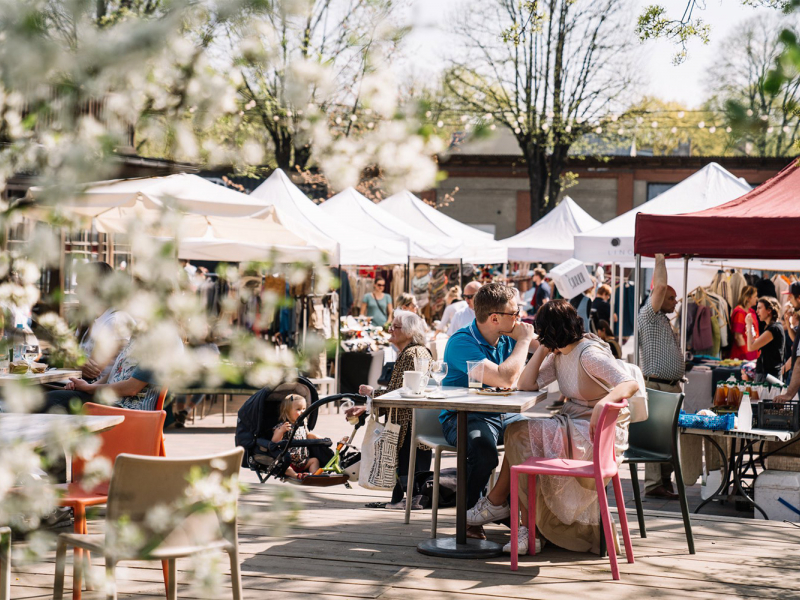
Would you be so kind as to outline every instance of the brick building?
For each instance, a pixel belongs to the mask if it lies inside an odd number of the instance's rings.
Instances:
[[[572,157],[567,160],[567,170],[578,174],[578,184],[564,192],[595,218],[604,222],[653,198],[689,176],[710,162],[716,162],[729,171],[754,186],[762,183],[777,173],[792,160],[788,157],[754,157],[742,156],[720,157],[690,156],[628,156],[615,155],[583,158]],[[441,208],[442,212],[463,222],[494,233],[496,239],[508,238],[531,225],[528,178],[524,160],[513,137],[500,134],[496,138],[466,145],[441,160],[440,167],[449,175],[437,191],[429,191],[422,194],[427,200],[435,200],[437,196],[458,187],[454,202]]]

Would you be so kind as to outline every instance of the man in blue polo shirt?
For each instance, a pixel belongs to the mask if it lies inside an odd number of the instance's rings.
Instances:
[[[443,358],[448,366],[448,373],[442,385],[468,387],[467,361],[483,361],[483,383],[488,386],[513,387],[522,371],[531,345],[535,339],[532,325],[516,321],[520,311],[515,298],[514,289],[498,283],[490,283],[480,289],[474,297],[475,320],[449,337]],[[469,413],[468,418],[467,486],[467,506],[475,506],[493,471],[499,463],[497,442],[503,438],[507,424],[523,418],[518,414],[484,413]],[[443,433],[449,444],[455,446],[457,437],[457,420],[455,411],[442,411],[440,417]],[[485,538],[481,527],[469,527],[468,537]]]

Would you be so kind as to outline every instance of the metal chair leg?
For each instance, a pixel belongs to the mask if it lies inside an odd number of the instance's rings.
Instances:
[[[647,538],[646,527],[643,512],[643,508],[638,478],[638,463],[629,463],[630,469],[632,486],[640,532],[640,538]]]
[[[437,538],[438,507],[439,501],[439,481],[441,466],[441,462],[442,448],[438,446],[435,450],[434,467],[433,493],[432,496],[432,510],[431,533],[431,538]]]
[[[690,554],[695,554],[695,549],[692,529],[691,526],[689,509],[685,489],[679,457],[674,455],[672,463],[675,475],[677,490],[679,497],[684,525],[687,542]]]

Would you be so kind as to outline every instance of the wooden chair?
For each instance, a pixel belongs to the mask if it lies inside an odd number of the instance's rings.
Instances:
[[[177,582],[176,559],[215,549],[222,550],[229,554],[232,584],[233,600],[241,600],[241,584],[236,520],[229,522],[223,522],[215,512],[201,511],[187,515],[153,548],[142,556],[139,549],[121,548],[112,543],[116,524],[122,521],[137,526],[146,526],[147,511],[154,506],[175,506],[185,495],[190,474],[197,466],[207,471],[216,470],[226,479],[238,474],[244,451],[241,447],[216,455],[190,458],[172,459],[121,454],[116,459],[108,495],[105,533],[92,535],[72,533],[62,534],[58,537],[54,590],[54,600],[63,600],[67,546],[104,554],[107,579],[107,600],[116,600],[115,568],[119,562],[129,560],[159,560],[168,562],[169,576],[167,599],[177,599]],[[73,569],[79,578],[81,563],[75,562]]]
[[[83,408],[88,415],[119,415],[124,417],[124,421],[112,429],[98,434],[101,444],[98,455],[106,458],[113,463],[119,454],[123,453],[150,456],[158,456],[163,450],[163,427],[166,415],[164,411],[144,411],[119,408],[90,403],[86,403]],[[108,496],[109,482],[103,482],[88,490],[82,487],[81,480],[86,462],[76,457],[72,464],[72,483],[57,486],[63,494],[59,500],[59,506],[72,508],[74,515],[74,534],[87,534],[86,509],[91,506],[106,504]],[[81,596],[80,568],[73,580],[73,600],[80,600]],[[74,563],[79,564],[82,559],[82,549],[75,547]],[[85,559],[90,562],[89,554]]]
[[[627,399],[617,403],[609,403],[603,407],[594,436],[593,460],[589,461],[560,458],[530,458],[522,464],[511,466],[511,570],[518,570],[519,497],[519,475],[528,475],[528,516],[529,554],[535,554],[536,508],[536,475],[575,477],[594,479],[600,506],[600,515],[606,540],[614,540],[604,479],[610,477],[613,483],[620,524],[628,562],[633,564],[634,560],[614,446],[616,421],[620,410],[627,406]],[[613,549],[608,552],[613,580],[620,580],[616,553]]]

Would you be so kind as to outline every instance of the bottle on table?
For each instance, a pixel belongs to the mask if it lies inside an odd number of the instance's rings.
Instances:
[[[741,399],[737,416],[737,430],[746,432],[752,430],[752,423],[753,413],[749,394],[745,392]]]
[[[23,325],[20,323],[16,325],[13,337],[13,354],[12,361],[19,361],[23,360],[23,350],[26,343],[26,336]]]

